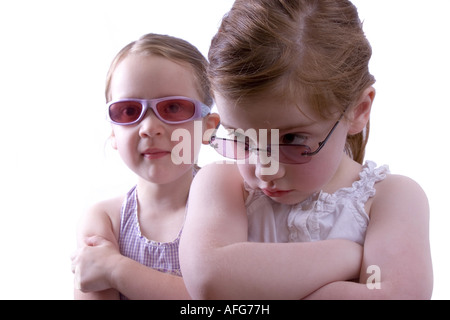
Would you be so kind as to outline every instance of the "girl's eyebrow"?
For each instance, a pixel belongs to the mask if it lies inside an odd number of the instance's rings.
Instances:
[[[303,123],[293,126],[289,126],[278,128],[276,128],[280,130],[281,131],[292,131],[309,129],[310,128],[316,124],[317,124],[317,121],[312,121],[307,123]]]
[[[317,119],[305,118],[298,122],[294,125],[289,125],[284,127],[276,128],[279,129],[281,131],[294,131],[311,129],[311,128],[319,123],[319,122]]]
[[[319,122],[316,120],[310,120],[310,121],[302,123],[297,124],[292,126],[287,126],[283,127],[273,128],[271,129],[277,129],[281,131],[289,131],[296,130],[307,129],[317,124]],[[244,129],[242,128],[237,128],[228,124],[225,122],[221,121],[220,124],[221,125],[226,128],[229,129]]]

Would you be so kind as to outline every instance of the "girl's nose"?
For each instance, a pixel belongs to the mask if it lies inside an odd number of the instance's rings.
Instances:
[[[147,112],[139,124],[140,125],[139,134],[142,138],[149,137],[154,137],[163,134],[165,130],[164,127],[164,123],[157,117],[153,111],[154,110],[147,110]]]
[[[285,172],[284,168],[277,160],[268,158],[270,159],[264,163],[262,163],[260,158],[258,161],[256,165],[255,166],[255,176],[262,181],[266,182],[270,182],[281,178],[284,176]]]

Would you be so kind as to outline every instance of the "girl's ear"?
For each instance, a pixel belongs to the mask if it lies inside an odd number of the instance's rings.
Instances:
[[[203,134],[202,143],[206,145],[206,144],[210,144],[209,143],[211,136],[220,123],[220,116],[216,113],[211,113],[204,118],[203,125]]]
[[[375,97],[376,92],[373,87],[368,87],[363,93],[358,101],[357,105],[352,111],[350,115],[350,125],[348,134],[353,135],[357,134],[364,130],[370,118],[370,114],[372,105]]]
[[[112,130],[110,138],[112,148],[116,150],[117,150],[117,142],[115,136],[114,130]]]

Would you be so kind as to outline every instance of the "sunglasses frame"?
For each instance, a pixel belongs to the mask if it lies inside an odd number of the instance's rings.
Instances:
[[[200,119],[211,113],[211,108],[197,100],[189,98],[182,96],[169,96],[165,97],[156,99],[125,99],[115,100],[107,103],[107,120],[113,124],[117,125],[126,126],[132,125],[137,123],[141,121],[146,114],[148,109],[152,109],[157,118],[163,122],[167,124],[179,124],[188,122],[194,120]],[[169,121],[161,117],[157,109],[157,104],[169,100],[183,100],[188,101],[194,104],[195,108],[194,113],[192,117],[188,119],[180,121]],[[122,123],[114,121],[110,116],[110,107],[114,104],[121,102],[139,102],[143,107],[140,115],[135,121],[127,123]]]
[[[300,162],[287,162],[279,161],[280,163],[291,164],[305,164],[310,162],[312,156],[316,155],[325,145],[333,133],[344,116],[344,115],[347,110],[346,108],[340,117],[331,129],[323,141],[319,142],[319,147],[314,151],[305,152],[300,155],[304,161]],[[248,156],[244,157],[245,158],[239,159],[232,158],[230,159],[239,160],[248,159],[250,155],[250,152],[257,152],[261,151],[270,152],[270,151],[274,145],[267,145],[267,149],[254,148],[250,148],[245,151],[249,151]],[[218,149],[214,142],[219,139],[223,141],[229,141],[238,142],[235,140],[223,138],[218,138],[217,136],[213,135],[210,140],[210,146],[214,148],[217,152],[223,156],[217,149]],[[278,144],[277,147],[281,146],[286,147],[294,146],[299,147],[299,146],[304,147],[308,150],[312,150],[309,146],[296,144]]]

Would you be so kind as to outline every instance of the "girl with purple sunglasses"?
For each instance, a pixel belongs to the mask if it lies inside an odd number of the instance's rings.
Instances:
[[[125,164],[136,174],[137,183],[127,194],[99,202],[88,211],[81,222],[77,237],[78,249],[72,257],[72,270],[75,274],[75,299],[188,299],[189,295],[182,280],[178,254],[178,246],[185,219],[187,199],[193,177],[198,170],[196,163],[201,144],[208,143],[208,138],[202,142],[204,133],[216,127],[220,121],[218,115],[209,113],[213,102],[206,74],[207,61],[197,49],[186,41],[168,36],[148,34],[123,48],[113,61],[107,76],[106,95],[106,113],[112,127],[111,140],[112,147],[117,150]],[[181,142],[173,137],[183,136],[183,145],[188,147],[179,152],[173,152]],[[201,135],[195,132],[200,127]]]

